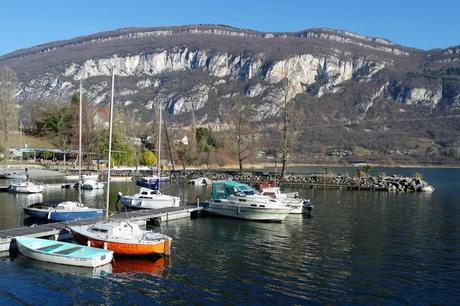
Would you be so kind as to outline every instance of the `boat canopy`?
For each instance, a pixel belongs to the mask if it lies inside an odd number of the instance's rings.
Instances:
[[[232,181],[216,181],[212,183],[212,187],[211,196],[213,200],[217,200],[224,199],[231,195],[238,193],[242,193],[245,195],[252,195],[255,193],[254,189],[249,186],[249,185]]]

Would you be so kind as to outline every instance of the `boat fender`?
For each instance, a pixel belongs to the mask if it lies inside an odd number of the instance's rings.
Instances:
[[[51,216],[51,207],[48,213],[47,218],[49,220]]]
[[[87,242],[87,246],[90,247],[91,247],[91,240],[88,240]]]
[[[103,247],[106,251],[107,249],[107,242],[104,242]]]

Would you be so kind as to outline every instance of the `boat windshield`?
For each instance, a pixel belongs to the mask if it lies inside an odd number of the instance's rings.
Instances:
[[[248,185],[231,181],[222,181],[218,182],[212,182],[212,199],[224,199],[231,195],[239,194],[240,195],[252,195],[256,194],[255,190]]]

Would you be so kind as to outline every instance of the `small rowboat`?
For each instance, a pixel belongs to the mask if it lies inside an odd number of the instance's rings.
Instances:
[[[43,261],[54,263],[74,266],[89,267],[93,268],[107,264],[111,262],[113,258],[113,251],[111,251],[63,242],[25,236],[16,237],[17,246],[21,254],[27,257]]]

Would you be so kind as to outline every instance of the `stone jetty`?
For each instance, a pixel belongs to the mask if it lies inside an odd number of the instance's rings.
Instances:
[[[353,190],[388,191],[401,192],[433,192],[435,189],[421,178],[413,177],[407,177],[395,175],[389,176],[382,176],[384,175],[374,176],[366,175],[356,176],[333,174],[294,174],[286,175],[283,179],[273,175],[254,172],[246,172],[242,175],[231,171],[222,172],[216,171],[205,171],[197,170],[195,171],[179,171],[179,179],[186,180],[190,180],[202,177],[206,177],[212,180],[220,180],[231,179],[236,181],[245,182],[252,184],[275,180],[281,185],[302,185],[316,187],[322,186],[327,187],[345,188]]]

